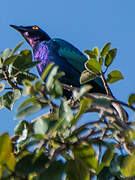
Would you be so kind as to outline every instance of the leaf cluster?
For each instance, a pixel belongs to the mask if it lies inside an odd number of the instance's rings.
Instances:
[[[8,89],[8,92],[0,96],[1,107],[5,107],[11,110],[16,100],[25,95],[25,99],[20,105],[17,110],[16,117],[18,123],[14,130],[14,135],[11,139],[7,133],[0,135],[0,179],[17,180],[51,180],[83,180],[96,179],[101,180],[122,179],[135,177],[135,148],[134,141],[135,137],[134,124],[129,122],[125,112],[122,106],[123,105],[135,111],[134,105],[135,101],[135,94],[130,95],[127,103],[121,102],[108,95],[89,93],[90,85],[84,85],[78,89],[76,88],[61,84],[60,79],[65,74],[59,71],[58,67],[51,63],[45,70],[40,79],[28,71],[40,62],[32,62],[32,56],[30,50],[24,50],[16,54],[16,52],[22,43],[12,50],[6,50],[0,53],[1,61],[1,79],[2,83],[0,87],[2,93]],[[85,64],[86,69],[82,74],[80,80],[82,84],[86,83],[91,80],[100,77],[103,81],[106,89],[109,83],[122,79],[122,74],[118,71],[113,71],[109,73],[106,80],[104,75],[116,56],[116,49],[110,49],[111,44],[108,43],[99,51],[97,47],[92,50],[87,50],[84,52],[88,55],[89,59]],[[45,108],[45,113],[28,122],[27,117]],[[64,90],[73,91],[73,95],[68,101],[64,95]],[[94,112],[98,113],[98,119],[91,120],[91,114]],[[87,122],[83,122],[83,115],[87,113]],[[79,124],[81,118],[83,123]],[[5,86],[9,86],[10,90]],[[105,66],[105,71],[102,70]],[[44,83],[44,78],[47,81]]]

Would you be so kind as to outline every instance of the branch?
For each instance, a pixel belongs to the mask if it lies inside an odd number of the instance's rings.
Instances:
[[[21,93],[22,91],[22,87],[21,89],[18,85],[17,87],[17,84],[13,83],[10,78],[9,75],[9,74],[5,66],[4,65],[2,69],[4,77],[4,78],[7,82],[12,88],[12,89],[16,89],[20,90]]]

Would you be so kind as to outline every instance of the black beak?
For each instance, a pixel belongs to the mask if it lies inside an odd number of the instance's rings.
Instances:
[[[9,26],[20,32],[25,32],[26,30],[26,28],[22,26],[11,25]]]

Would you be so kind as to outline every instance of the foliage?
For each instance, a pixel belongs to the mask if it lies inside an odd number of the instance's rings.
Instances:
[[[12,110],[15,102],[24,95],[28,97],[20,104],[17,110],[16,117],[18,124],[15,128],[13,138],[9,137],[8,133],[5,133],[0,136],[0,179],[15,180],[58,180],[62,179],[69,180],[82,180],[97,179],[99,180],[126,179],[135,177],[135,149],[134,140],[135,138],[134,123],[129,122],[127,114],[122,106],[125,106],[135,111],[134,105],[135,103],[135,93],[129,96],[128,104],[117,100],[113,96],[107,83],[113,83],[123,78],[121,71],[115,70],[106,74],[109,67],[112,63],[116,55],[117,49],[111,49],[111,43],[108,43],[100,50],[96,47],[91,50],[84,51],[88,56],[88,60],[85,64],[85,71],[81,72],[80,83],[85,85],[78,89],[60,83],[60,78],[65,74],[59,71],[58,67],[51,64],[46,68],[40,80],[35,74],[29,71],[40,62],[32,62],[32,55],[30,50],[25,50],[21,51],[17,54],[16,52],[22,44],[21,42],[14,50],[7,49],[0,53],[0,77],[1,81],[0,86],[1,95],[0,100],[0,107]],[[87,83],[97,77],[101,77],[108,95],[92,93],[88,93],[91,88]],[[28,122],[27,117],[45,108],[48,112]],[[67,100],[64,96],[63,89],[69,91],[73,91],[73,97]],[[90,121],[91,112],[97,112],[99,115],[99,120]],[[87,122],[83,122],[83,115],[87,113]],[[82,116],[83,125],[80,125],[79,121]],[[44,79],[47,79],[44,85]]]

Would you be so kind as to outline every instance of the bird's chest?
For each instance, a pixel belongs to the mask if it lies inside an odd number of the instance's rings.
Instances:
[[[41,46],[40,44],[34,52],[34,59],[41,62],[41,63],[38,64],[37,67],[39,74],[41,75],[46,67],[52,60],[51,51],[49,46],[45,44],[41,44]]]

